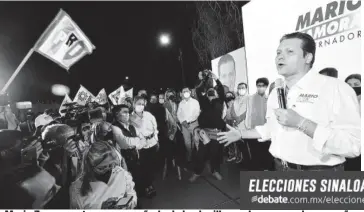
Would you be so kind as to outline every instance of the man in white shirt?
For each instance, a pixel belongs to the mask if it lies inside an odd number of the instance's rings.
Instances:
[[[227,145],[241,139],[254,139],[258,138],[262,141],[271,139],[270,153],[275,157],[275,165],[277,171],[304,170],[311,171],[323,170],[342,171],[345,157],[352,158],[361,154],[361,137],[359,106],[355,93],[348,85],[337,79],[321,75],[311,69],[315,59],[316,44],[312,37],[307,34],[297,32],[283,36],[277,49],[276,64],[278,73],[284,77],[286,90],[287,109],[279,108],[276,87],[268,98],[267,108],[266,123],[251,130],[242,130],[229,127],[230,131],[219,134],[219,141]]]
[[[177,113],[178,121],[181,123],[182,127],[182,132],[187,152],[187,159],[189,163],[192,159],[192,141],[194,141],[193,130],[199,125],[197,120],[200,114],[200,107],[199,102],[195,99],[191,98],[191,91],[188,87],[184,87],[182,91],[183,96],[183,100],[180,102]]]

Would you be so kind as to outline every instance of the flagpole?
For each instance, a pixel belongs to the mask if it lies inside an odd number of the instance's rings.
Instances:
[[[2,89],[0,93],[5,93],[5,92],[9,86],[13,81],[23,67],[31,56],[35,50],[34,51],[34,47],[30,49],[30,50],[19,65],[15,71],[5,85]]]

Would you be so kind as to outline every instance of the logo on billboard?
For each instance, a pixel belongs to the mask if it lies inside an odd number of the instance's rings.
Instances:
[[[332,44],[340,43],[359,38],[361,37],[361,28],[360,14],[361,0],[344,0],[337,0],[329,3],[325,6],[317,8],[315,11],[309,11],[304,14],[299,16],[297,22],[296,27],[296,31],[304,32],[312,36],[316,40],[318,47],[324,47],[328,46]]]

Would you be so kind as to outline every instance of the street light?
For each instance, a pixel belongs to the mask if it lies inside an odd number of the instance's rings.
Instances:
[[[169,35],[170,34],[161,34],[159,38],[159,41],[162,46],[168,46],[170,43],[171,39]]]
[[[160,34],[159,38],[159,42],[161,46],[166,47],[170,45],[171,43],[171,39],[169,34],[165,33],[161,34]],[[179,48],[179,52],[178,59],[180,62],[182,74],[182,78],[183,86],[185,86],[184,72],[183,63],[182,50],[183,49]]]

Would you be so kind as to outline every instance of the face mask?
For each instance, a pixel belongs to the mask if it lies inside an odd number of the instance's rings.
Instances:
[[[139,113],[144,111],[144,105],[137,105],[135,106],[135,110],[138,114]]]
[[[191,94],[188,92],[184,92],[186,93],[183,93],[184,98],[187,98],[185,99],[190,98]]]
[[[164,102],[164,99],[159,99],[159,103],[162,104],[164,104],[165,100]]]
[[[353,87],[354,90],[357,96],[361,95],[361,87]]]
[[[246,94],[247,90],[245,89],[240,89],[239,88],[238,93],[240,96],[244,96]]]

